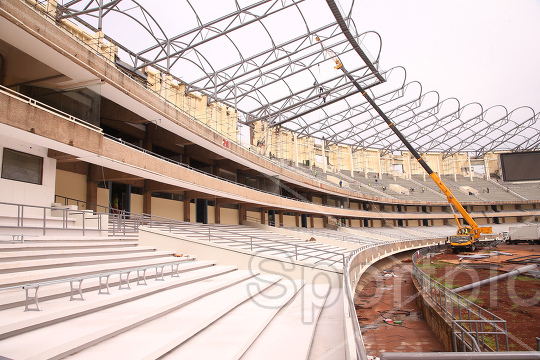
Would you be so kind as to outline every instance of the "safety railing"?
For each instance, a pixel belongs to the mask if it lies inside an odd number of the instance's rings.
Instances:
[[[241,233],[221,228],[212,229],[211,225],[206,225],[175,220],[148,214],[136,214],[111,208],[103,207],[107,213],[95,212],[91,210],[74,210],[63,207],[48,207],[29,205],[6,203],[0,202],[0,205],[5,205],[16,211],[16,223],[9,227],[18,227],[28,229],[42,229],[45,236],[48,230],[56,229],[73,230],[80,230],[84,236],[87,231],[106,231],[113,236],[124,236],[137,233],[141,225],[146,227],[164,229],[172,234],[173,230],[189,227],[190,233],[204,236],[209,240],[223,240],[240,245],[249,245],[251,251],[271,250],[280,253],[289,254],[297,260],[303,256],[317,259],[316,263],[323,262],[327,265],[343,264],[345,254],[322,249],[307,245],[295,244],[253,235],[248,236]],[[53,221],[57,222],[58,218],[50,215],[51,211],[58,211],[62,213],[62,227],[47,227]],[[82,221],[81,226],[70,225],[70,218],[79,214]],[[24,212],[28,213],[28,207],[36,211],[33,217],[26,217]],[[41,226],[31,225],[27,227],[28,221],[37,219]],[[94,227],[89,227],[87,222],[92,219],[98,219]],[[36,213],[42,214],[42,217],[36,217]]]
[[[102,133],[102,129],[98,127],[80,119],[44,103],[38,101],[34,99],[1,85],[0,86],[0,92],[8,96],[19,100],[30,105],[60,117],[64,119],[82,126],[99,133]]]
[[[336,234],[332,234],[330,230],[326,231],[325,229],[308,227],[299,227],[277,222],[274,222],[274,226],[299,233],[305,233],[313,235],[317,235],[346,242],[352,242],[358,244],[380,243],[382,241],[361,239],[360,237],[352,234],[345,235],[336,233],[336,231],[332,231]],[[247,216],[246,220],[258,223],[259,219],[251,216]]]
[[[47,231],[80,231],[83,236],[88,232],[99,232],[108,230],[108,214],[94,212],[90,210],[76,210],[64,207],[51,207],[21,204],[14,203],[0,202],[0,211],[8,217],[0,226],[0,228],[22,228],[36,230],[43,236],[47,235]],[[29,235],[17,234],[22,242]]]
[[[250,251],[267,251],[269,250],[289,255],[296,260],[302,257],[318,259],[315,263],[323,262],[328,266],[333,266],[336,264],[343,264],[346,254],[338,252],[321,249],[312,246],[296,244],[254,235],[247,235],[240,232],[228,230],[221,228],[214,228],[210,225],[191,223],[184,222],[147,214],[143,214],[140,218],[139,224],[151,228],[168,231],[170,233],[174,233],[181,230],[188,231],[192,235],[197,235],[209,241],[218,240],[226,241],[233,244],[249,246]],[[138,219],[136,214],[135,219]]]
[[[449,289],[422,271],[417,265],[418,261],[428,253],[431,249],[424,249],[413,254],[413,275],[420,287],[423,295],[431,299],[435,306],[451,319],[452,323],[452,332],[454,351],[501,351],[501,343],[508,352],[509,347],[506,321],[498,316],[472,302]]]
[[[438,246],[445,243],[446,238],[434,238],[430,239],[410,240],[379,244],[373,244],[364,246],[356,250],[349,255],[346,260],[343,275],[344,302],[345,342],[345,346],[347,354],[346,359],[357,359],[366,360],[368,359],[356,313],[356,309],[354,303],[354,296],[356,287],[361,276],[366,269],[378,260],[393,254],[409,250],[422,248],[430,246]]]
[[[114,209],[111,207],[96,204],[64,196],[60,195],[55,195],[55,202],[60,204],[64,206],[75,205],[79,210],[83,204],[87,210],[91,209],[100,210],[99,212],[106,213],[112,213]]]

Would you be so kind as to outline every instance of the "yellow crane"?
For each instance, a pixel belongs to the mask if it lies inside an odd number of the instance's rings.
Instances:
[[[337,55],[332,50],[326,50],[321,42],[323,48],[335,62],[334,68],[341,70],[365,98],[372,107],[387,124],[390,128],[398,137],[444,194],[451,206],[455,207],[462,216],[468,225],[462,226],[455,212],[454,217],[458,225],[458,229],[457,234],[449,237],[450,245],[455,252],[466,249],[473,251],[476,249],[476,243],[480,238],[481,234],[492,234],[492,227],[480,227],[455,197],[447,186],[443,182],[437,173],[432,170],[393,123],[367,93],[366,91],[354,78],[346,69]],[[317,35],[316,40],[320,43],[320,39]]]

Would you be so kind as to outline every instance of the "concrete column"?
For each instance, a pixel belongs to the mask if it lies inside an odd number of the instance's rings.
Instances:
[[[190,165],[190,158],[191,160],[190,156],[186,155],[182,155],[182,162],[187,165]]]
[[[405,154],[407,155],[404,155],[406,159],[407,169],[408,174],[407,178],[410,180],[412,176],[412,171],[410,159],[410,154],[408,153]]]
[[[310,227],[313,228],[314,228],[314,218],[312,214],[310,216],[309,214],[310,222]]]
[[[300,218],[299,213],[296,212],[295,215],[295,221],[296,227],[300,227]]]
[[[283,227],[284,219],[283,211],[280,211],[278,212],[279,216],[279,222],[278,227]]]
[[[48,0],[47,2],[47,6],[46,10],[48,14],[52,16],[53,18],[56,16],[57,4],[57,0]]]
[[[265,216],[266,214],[264,209],[261,209],[260,214],[260,219],[262,225],[263,223],[263,226],[266,222],[266,216]]]
[[[326,167],[326,159],[325,140],[322,140],[322,165],[323,173],[325,173],[327,172]]]
[[[279,158],[277,159],[285,159],[285,155],[283,149],[283,134],[280,127],[278,127],[279,141],[279,152],[277,151],[279,154],[277,157]]]
[[[454,177],[454,181],[457,182],[457,178],[456,163],[454,156],[452,156],[453,172]]]
[[[216,224],[220,224],[220,218],[221,208],[220,204],[216,200],[214,204],[214,223]]]
[[[365,178],[368,178],[368,165],[367,154],[365,150],[363,150],[364,160],[364,168]]]
[[[437,172],[441,177],[442,175],[441,168],[439,159],[439,155],[436,156],[437,163],[436,161],[437,168]]]
[[[354,177],[354,160],[353,156],[352,147],[350,146],[349,145],[350,162],[350,176],[353,177]]]
[[[190,222],[191,218],[190,209],[191,209],[190,204],[191,199],[185,195],[184,196],[183,201],[184,219],[185,222]]]
[[[148,191],[144,190],[143,195],[143,213],[147,214],[151,214],[151,191]]]
[[[469,155],[467,152],[467,160],[469,169],[469,173],[470,181],[473,181],[473,173],[471,164]]]
[[[294,146],[294,154],[295,166],[298,167],[298,160],[299,156],[298,149],[298,140],[297,133],[295,133],[293,134]]]
[[[378,165],[378,172],[379,178],[382,178],[382,163],[380,151],[377,151]]]
[[[86,209],[96,211],[102,212],[105,210],[102,208],[97,210],[97,206],[91,204],[97,204],[98,201],[97,196],[97,182],[92,181],[90,180],[91,176],[88,176],[87,185],[86,202],[88,203]]]
[[[162,73],[163,84],[162,85],[162,91],[161,93],[164,98],[168,100],[171,93],[172,77],[170,74]]]
[[[311,170],[314,165],[314,157],[312,160],[312,146],[311,139],[309,138],[307,138],[308,146],[308,152],[307,156],[309,161],[309,169]]]
[[[89,204],[97,204],[98,201],[97,196],[98,187],[97,186],[97,181],[92,181],[92,179],[96,179],[98,173],[97,166],[88,163],[87,184],[86,199],[84,200],[88,203],[86,209],[89,210],[98,211],[96,206]],[[102,207],[99,211],[103,213],[104,209]]]
[[[241,205],[243,204],[238,204],[239,210],[239,224],[244,226],[247,219],[247,212],[245,206]]]
[[[486,156],[486,154],[484,154],[484,166],[485,170],[486,180],[490,180],[490,174],[489,161]]]

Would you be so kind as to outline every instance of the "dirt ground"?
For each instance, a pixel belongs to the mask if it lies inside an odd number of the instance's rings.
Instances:
[[[415,293],[411,278],[411,272],[412,264],[410,260],[405,260],[393,266],[388,270],[378,273],[372,281],[366,284],[355,301],[357,315],[368,355],[379,356],[384,352],[421,352],[444,351],[444,349],[423,319],[422,314],[415,302]]]
[[[540,279],[524,275],[510,277],[499,281],[484,285],[478,288],[461,292],[460,295],[507,321],[510,351],[538,351],[535,337],[540,337]],[[513,254],[513,256],[499,255],[480,260],[467,260],[459,261],[458,255],[449,252],[423,260],[418,264],[422,270],[436,279],[447,287],[452,289],[491,277],[503,274],[516,268],[524,266],[526,264],[508,264],[505,260],[527,255],[535,255],[540,256],[540,246],[523,244],[513,245],[501,244],[494,250]],[[489,250],[478,250],[474,253],[463,253],[459,255],[471,255],[489,253]]]

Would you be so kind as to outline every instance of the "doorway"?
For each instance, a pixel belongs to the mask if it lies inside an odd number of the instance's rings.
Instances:
[[[131,185],[127,184],[118,183],[110,181],[109,186],[110,191],[109,194],[109,206],[114,209],[117,207],[118,211],[131,212]]]
[[[196,199],[196,222],[199,223],[207,224],[208,222],[208,200],[206,199]]]

